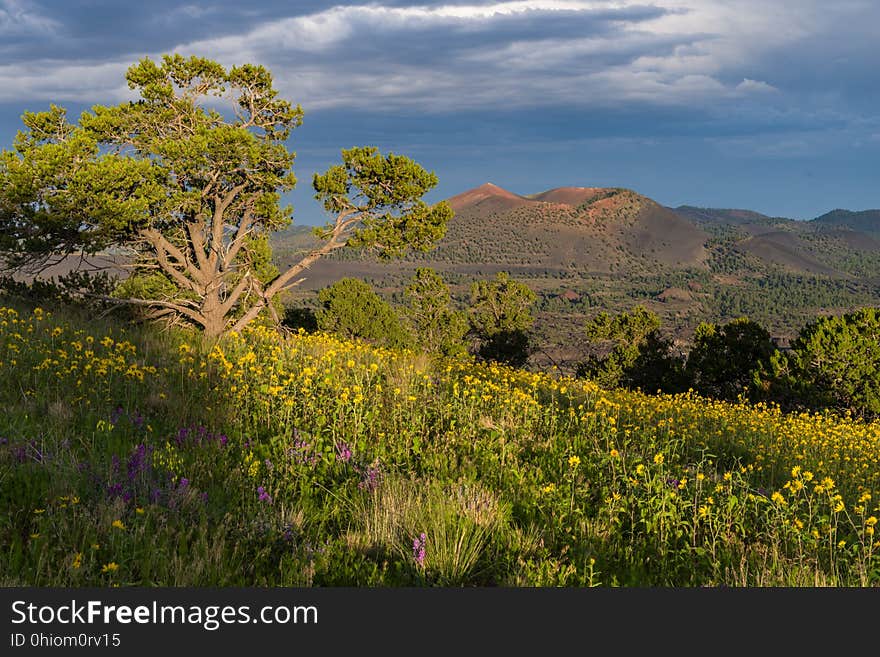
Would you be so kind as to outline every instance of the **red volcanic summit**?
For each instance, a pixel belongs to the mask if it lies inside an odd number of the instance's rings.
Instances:
[[[707,253],[704,245],[708,236],[690,222],[646,197],[624,188],[578,187],[559,187],[535,194],[518,195],[491,183],[487,183],[448,199],[455,215],[448,227],[447,235],[437,248],[437,257],[461,258],[451,253],[473,253],[467,258],[487,264],[521,264],[525,266],[607,272],[632,261],[645,267],[663,264],[682,266],[703,266]]]
[[[539,201],[568,205],[573,206],[579,206],[589,201],[606,190],[598,187],[569,187],[556,188],[537,194],[527,197]]]
[[[458,212],[466,208],[478,208],[484,211],[492,211],[505,210],[532,203],[531,199],[510,192],[492,183],[488,182],[480,186],[449,198],[448,202],[454,211]]]
[[[576,207],[584,204],[607,192],[606,188],[592,187],[559,187],[541,193],[523,196],[504,189],[492,183],[488,182],[480,186],[452,197],[448,201],[455,212],[478,209],[482,212],[506,211],[518,207],[543,203]]]

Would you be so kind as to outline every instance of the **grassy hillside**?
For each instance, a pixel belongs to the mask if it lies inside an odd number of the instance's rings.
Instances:
[[[0,583],[7,585],[538,585],[679,585],[867,585],[880,583],[880,545],[874,532],[880,509],[880,427],[830,415],[785,415],[773,408],[710,402],[691,395],[654,397],[598,387],[592,383],[463,361],[433,362],[416,353],[383,351],[321,335],[278,335],[261,327],[210,346],[185,333],[159,332],[85,320],[73,314],[7,306],[0,310],[0,445]]]

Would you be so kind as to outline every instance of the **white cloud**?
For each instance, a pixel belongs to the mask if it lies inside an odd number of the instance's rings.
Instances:
[[[0,0],[0,36],[15,36],[44,35],[53,33],[59,26],[57,22],[33,9],[30,4],[21,0]]]
[[[67,64],[56,61],[43,61],[33,64],[0,65],[0,102],[18,102],[28,100],[46,102],[80,101],[85,103],[104,102],[120,102],[130,97],[132,92],[128,89],[125,79],[125,72],[128,64],[118,63],[94,64]]]
[[[582,36],[543,34],[489,42],[481,47],[477,37],[471,47],[445,50],[443,30],[464,30],[478,23],[492,37],[492,24],[505,17],[536,18],[556,12],[569,12],[572,16],[637,8],[646,2],[594,2],[570,0],[532,0],[487,4],[396,7],[377,5],[337,7],[260,26],[248,34],[180,45],[178,52],[211,52],[228,63],[253,59],[269,64],[287,94],[312,107],[382,104],[387,107],[420,105],[429,110],[455,105],[446,94],[457,95],[459,106],[491,106],[502,102],[537,106],[556,103],[603,104],[639,101],[665,104],[720,101],[781,91],[772,81],[735,73],[759,69],[767,54],[822,31],[823,5],[817,0],[782,0],[772,3],[742,0],[657,0],[654,5],[669,12],[646,20],[629,21],[623,13],[612,31]],[[405,47],[391,68],[345,57],[349,44],[378,34],[387,35],[389,53],[399,45],[395,37],[422,30],[443,55],[427,65],[408,61]],[[307,53],[314,56],[297,62],[296,54]]]
[[[388,7],[379,3],[332,7],[305,15],[276,19],[231,35],[179,44],[173,51],[210,57],[229,65],[253,61],[270,67],[281,93],[309,110],[330,107],[437,110],[558,105],[585,107],[633,103],[710,106],[738,99],[768,103],[784,102],[791,90],[773,76],[779,54],[812,51],[828,31],[847,21],[864,34],[872,20],[852,20],[872,10],[856,0],[842,0],[834,5],[835,22],[829,23],[830,6],[819,0],[638,0],[629,1],[547,0],[515,0],[507,2]],[[22,66],[0,66],[0,100],[69,98],[104,102],[126,96],[123,71],[144,52],[93,65],[76,61],[38,60]],[[0,0],[0,29],[54,29],[53,22],[30,11],[20,0]],[[203,10],[198,5],[183,5],[178,11],[192,14]]]
[[[776,88],[766,82],[745,78],[735,88],[737,92],[741,92],[745,94],[754,93],[779,92]]]

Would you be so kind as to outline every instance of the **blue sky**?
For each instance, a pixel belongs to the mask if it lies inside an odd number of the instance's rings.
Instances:
[[[880,3],[873,0],[583,0],[549,0],[325,3],[315,2],[165,2],[0,0],[0,146],[10,146],[23,110],[42,110],[55,101],[75,114],[88,106],[126,101],[125,69],[140,58],[174,52],[213,58],[227,65],[254,62],[269,67],[283,96],[303,106],[306,118],[290,139],[300,183],[291,196],[297,223],[319,223],[322,214],[310,194],[311,175],[337,161],[341,148],[367,144],[411,156],[438,175],[440,183],[428,198],[436,201],[489,181],[523,195],[565,185],[630,187],[668,206],[689,205],[750,208],[770,215],[809,219],[835,208],[880,209],[880,51],[877,47]]]

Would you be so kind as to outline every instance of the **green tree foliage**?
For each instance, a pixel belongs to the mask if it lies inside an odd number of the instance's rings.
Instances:
[[[585,325],[585,336],[589,345],[587,357],[576,366],[576,375],[594,380],[601,385],[609,388],[621,386],[632,388],[640,388],[648,392],[678,392],[683,386],[683,363],[681,358],[672,352],[672,342],[660,334],[661,321],[657,315],[641,306],[637,306],[631,311],[612,315],[603,311]]]
[[[761,362],[767,362],[776,350],[768,331],[755,322],[743,317],[720,326],[712,323],[701,323],[695,331],[692,348],[688,357],[685,370],[688,382],[699,393],[721,399],[736,399],[740,394],[748,391],[753,381],[753,374]]]
[[[270,267],[267,235],[290,224],[292,209],[280,205],[281,195],[294,187],[293,154],[284,146],[292,130],[302,123],[302,108],[278,97],[269,70],[249,63],[228,69],[206,58],[165,55],[160,63],[146,58],[129,68],[125,79],[140,98],[111,107],[97,105],[81,115],[78,124],[68,122],[65,109],[52,105],[48,112],[26,112],[13,149],[0,153],[0,256],[10,270],[37,271],[61,257],[75,253],[92,254],[111,247],[124,247],[135,258],[134,280],[115,294],[123,302],[142,305],[158,314],[191,322],[211,336],[242,328],[267,308],[277,321],[276,296],[302,281],[301,274],[316,260],[344,246],[371,247],[387,258],[399,256],[409,248],[427,249],[442,235],[452,212],[444,202],[429,207],[420,198],[437,183],[436,176],[402,155],[381,156],[375,148],[356,148],[342,152],[343,163],[314,178],[316,196],[335,217],[320,234],[326,241],[282,273]],[[224,102],[232,103],[225,114],[212,108]]]
[[[513,279],[505,272],[499,272],[494,280],[473,282],[471,289],[471,305],[469,318],[472,332],[477,341],[477,355],[482,358],[501,362],[516,366],[522,366],[527,362],[530,349],[529,330],[535,322],[531,310],[538,297],[529,287]]]
[[[453,213],[445,201],[430,207],[420,198],[438,183],[436,175],[425,170],[407,157],[391,153],[383,157],[373,146],[342,150],[343,164],[334,166],[322,175],[314,174],[313,185],[316,192],[315,197],[329,213],[336,215],[336,221],[316,231],[319,236],[329,239],[329,246],[333,248],[342,236],[350,246],[367,248],[375,251],[380,258],[387,259],[403,256],[411,248],[427,252],[445,233],[446,225]]]
[[[8,275],[0,276],[0,296],[36,303],[42,305],[59,303],[69,305],[85,297],[87,304],[81,304],[86,313],[99,313],[109,311],[112,307],[103,298],[107,297],[119,283],[117,277],[105,271],[75,270],[47,279],[39,278],[24,282]]]
[[[418,268],[404,293],[407,303],[404,313],[414,332],[419,347],[430,353],[441,354],[445,356],[455,356],[466,352],[465,337],[469,328],[466,316],[454,306],[449,288],[438,273],[430,268]]]
[[[845,315],[822,317],[804,327],[791,345],[791,350],[772,359],[754,375],[758,388],[764,396],[782,403],[798,403],[812,407],[829,407],[852,412],[863,417],[877,417],[880,413],[880,308],[865,308]]]
[[[389,347],[405,347],[410,343],[410,337],[391,306],[378,296],[369,284],[361,280],[352,278],[343,278],[320,291],[318,297],[322,305],[315,315],[319,330],[335,333],[347,338],[357,338],[366,340],[378,345]]]
[[[291,306],[285,308],[282,325],[291,330],[296,331],[301,329],[308,333],[316,332],[318,329],[316,314],[316,310],[307,306]]]

